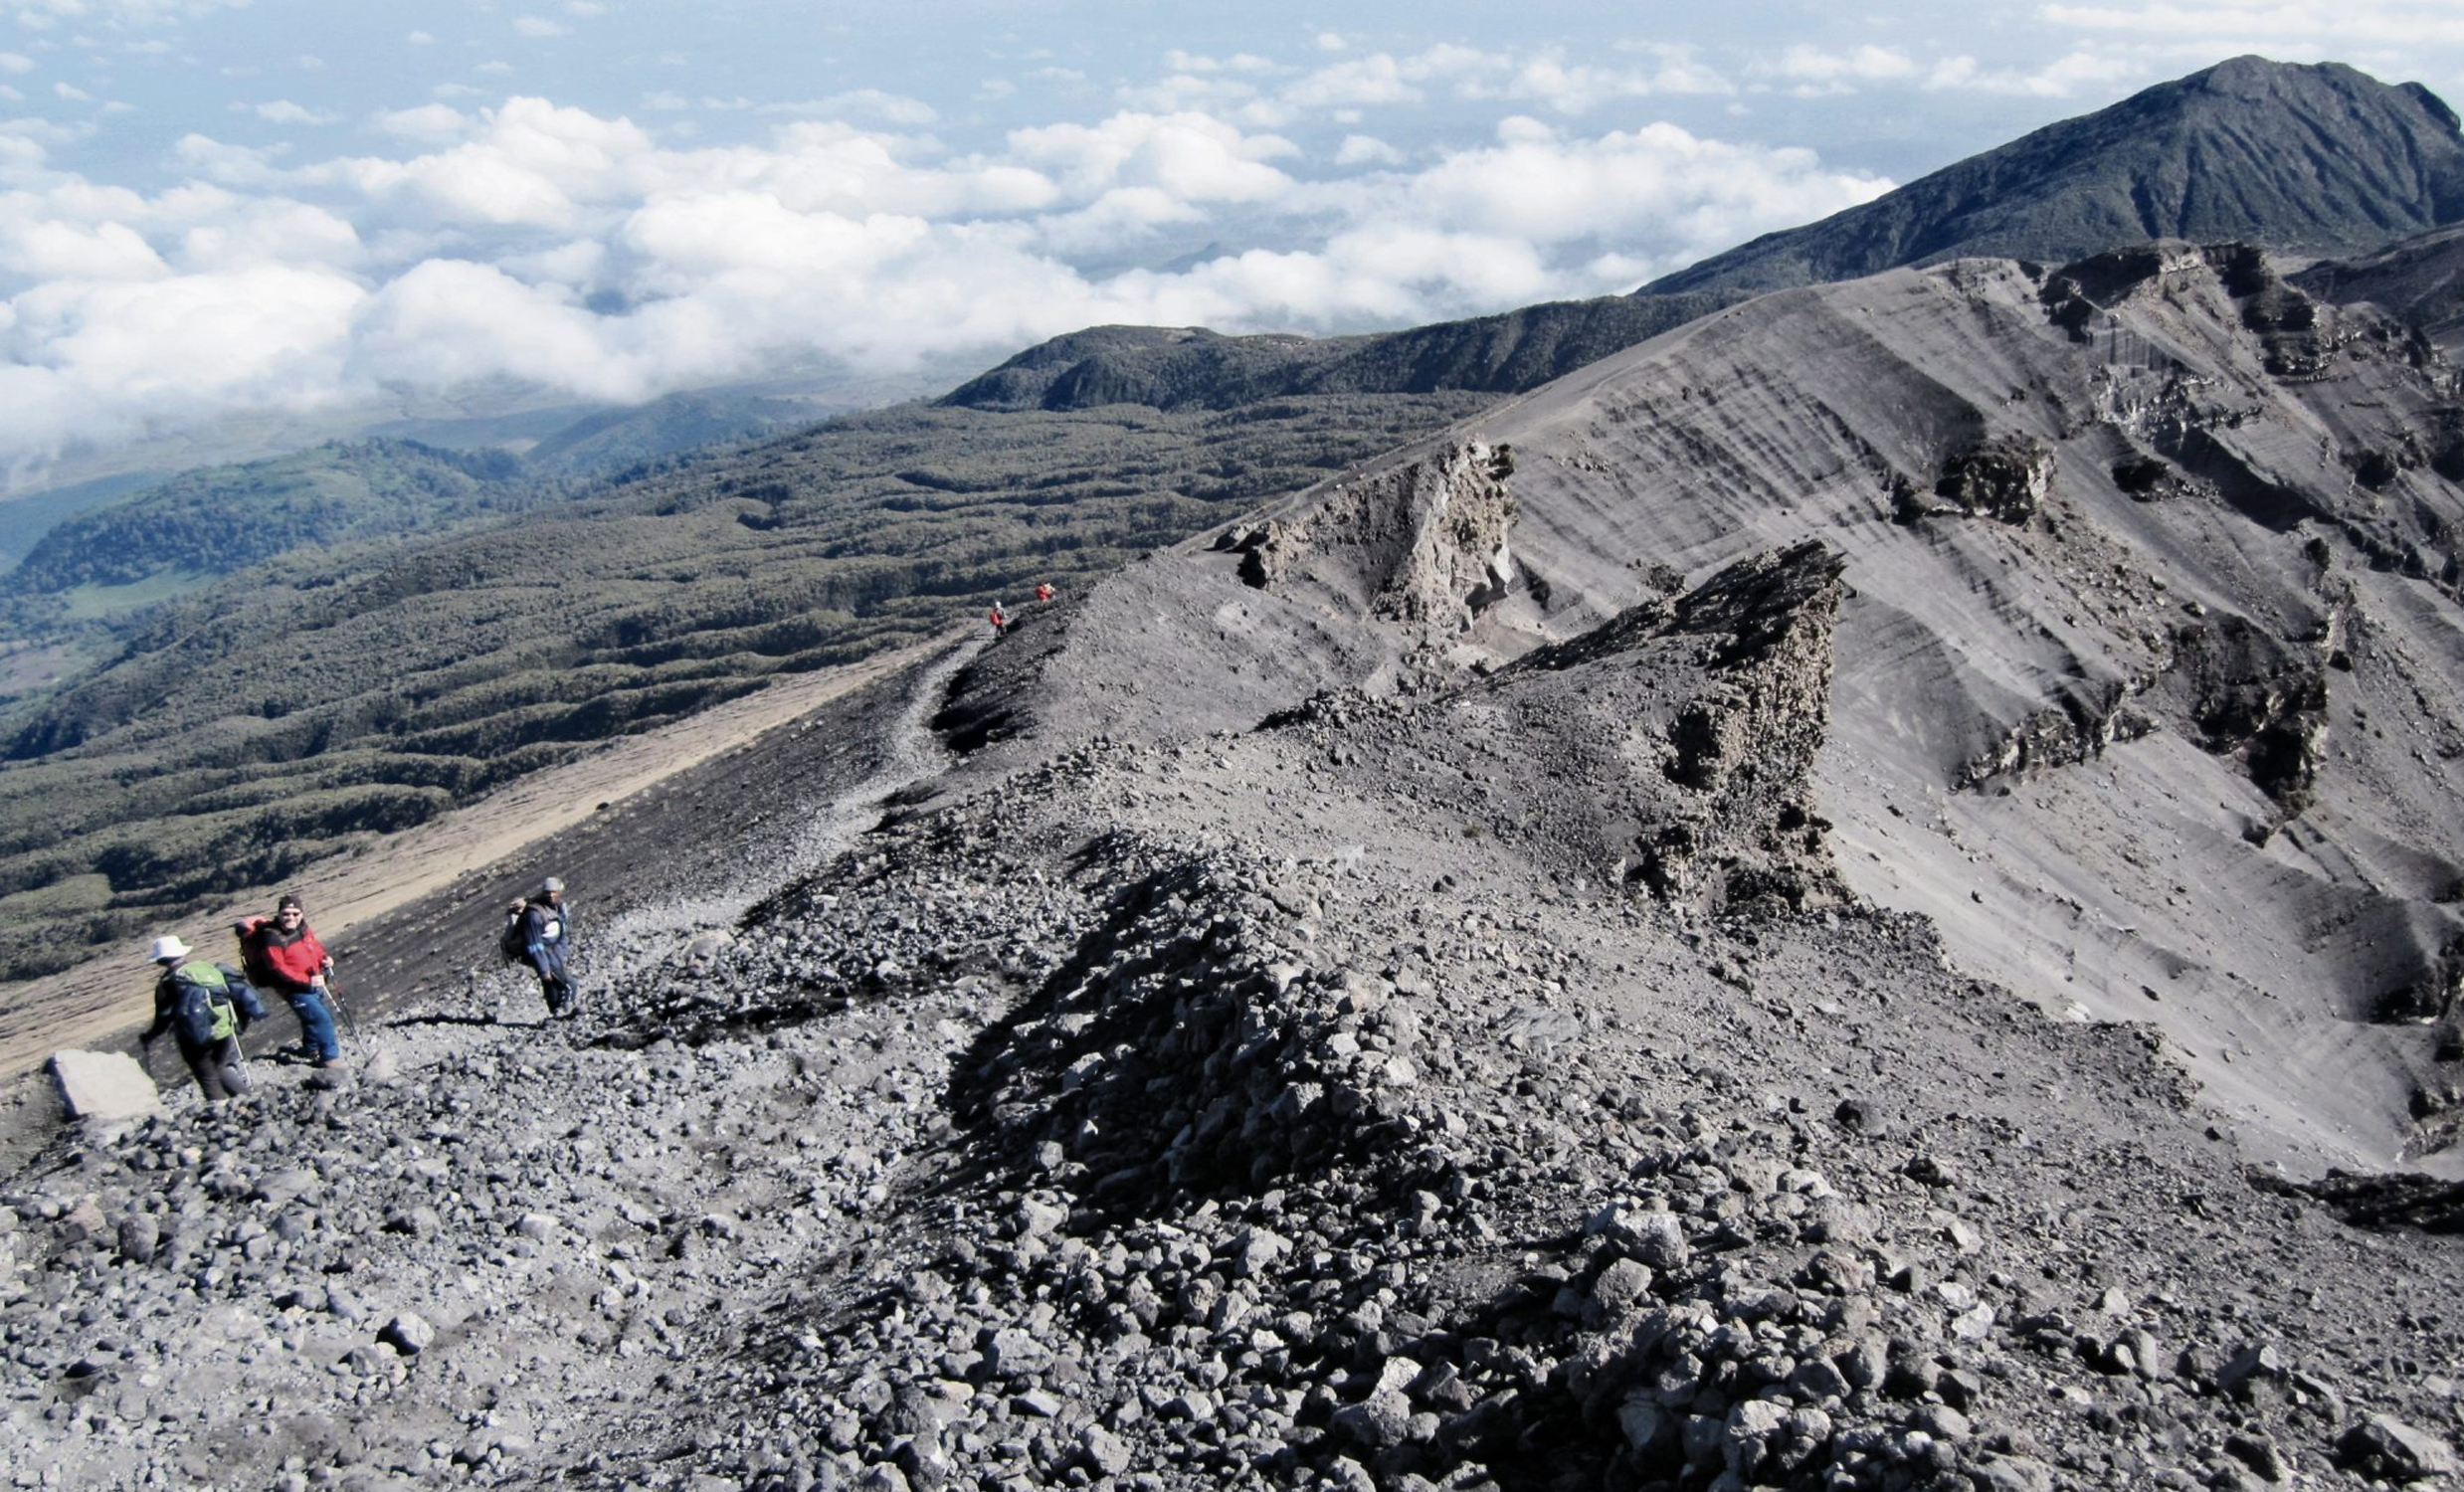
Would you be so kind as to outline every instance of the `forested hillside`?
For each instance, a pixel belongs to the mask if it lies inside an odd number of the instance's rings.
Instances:
[[[379,440],[330,444],[279,459],[189,472],[101,508],[69,518],[48,531],[4,582],[11,598],[56,597],[79,588],[104,590],[136,586],[168,574],[196,584],[298,548],[436,529],[474,515],[550,500],[559,495],[554,486],[530,481],[520,461],[499,452],[457,453],[404,441]]]
[[[95,940],[129,937],[196,899],[278,879],[305,861],[421,821],[492,785],[554,765],[607,736],[651,727],[759,686],[772,673],[840,663],[978,620],[985,600],[1004,594],[1016,605],[1039,579],[1070,588],[1133,557],[1479,408],[1481,396],[1455,394],[1277,400],[1235,413],[1132,407],[1062,414],[908,408],[847,419],[718,459],[683,463],[545,510],[465,528],[408,547],[397,537],[354,540],[276,560],[116,625],[110,661],[10,717],[0,798],[0,976],[25,977],[66,965]]]

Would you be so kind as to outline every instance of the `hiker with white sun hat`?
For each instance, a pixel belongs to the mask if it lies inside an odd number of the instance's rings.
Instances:
[[[147,957],[160,971],[155,986],[155,1020],[139,1036],[141,1050],[168,1029],[207,1102],[213,1103],[246,1091],[250,1085],[239,1037],[250,1023],[263,1017],[264,1007],[240,970],[194,957],[194,950],[174,933],[153,938]]]

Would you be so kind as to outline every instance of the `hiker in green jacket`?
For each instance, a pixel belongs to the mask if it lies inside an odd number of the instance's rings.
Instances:
[[[239,1037],[250,1022],[263,1016],[263,1006],[241,972],[228,966],[189,958],[194,951],[174,934],[154,939],[148,956],[161,970],[155,987],[155,1020],[139,1036],[141,1050],[168,1029],[207,1102],[214,1103],[247,1090],[250,1085]]]

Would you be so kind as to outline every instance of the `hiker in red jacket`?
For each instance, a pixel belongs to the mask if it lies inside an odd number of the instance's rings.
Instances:
[[[994,602],[989,613],[989,620],[997,639],[1005,635],[1010,621],[999,602]]]
[[[1055,593],[1054,588],[1049,582],[1039,583],[1035,593],[1035,598],[1040,603],[1048,603],[1053,597]]]
[[[235,925],[249,982],[282,993],[297,1017],[315,1067],[333,1067],[341,1056],[334,1024],[326,1003],[326,981],[334,966],[324,947],[304,921],[303,905],[296,895],[282,895],[273,918],[248,918]]]

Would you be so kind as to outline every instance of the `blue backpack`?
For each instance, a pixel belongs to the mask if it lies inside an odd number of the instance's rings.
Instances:
[[[237,1034],[241,1028],[241,1010],[227,979],[220,967],[203,961],[178,965],[168,975],[175,988],[174,1021],[180,1036],[190,1046],[205,1047]]]

